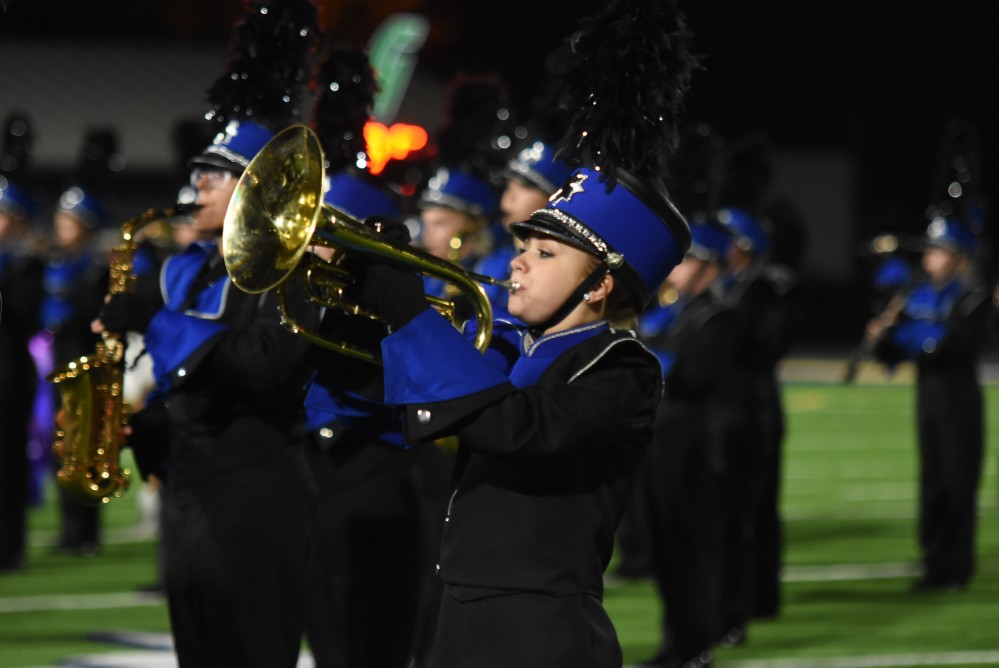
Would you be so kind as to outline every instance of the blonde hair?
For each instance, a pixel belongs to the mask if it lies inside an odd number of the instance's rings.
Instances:
[[[603,316],[615,330],[637,330],[639,314],[634,305],[634,300],[631,294],[620,277],[615,275],[613,285],[604,302]],[[587,275],[597,268],[603,261],[598,257],[590,255],[591,261],[587,263],[586,270]]]

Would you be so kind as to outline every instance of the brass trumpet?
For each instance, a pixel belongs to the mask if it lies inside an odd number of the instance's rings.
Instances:
[[[276,288],[282,320],[292,331],[338,353],[380,364],[379,353],[342,341],[326,339],[300,325],[290,312],[286,288],[293,279],[303,286],[309,301],[327,308],[338,308],[352,315],[378,319],[348,297],[347,289],[353,279],[341,265],[347,253],[370,255],[443,281],[471,302],[477,322],[476,347],[484,352],[492,335],[492,308],[481,284],[499,285],[513,291],[514,284],[470,272],[412,246],[389,242],[378,231],[377,226],[365,225],[323,201],[325,174],[323,149],[315,132],[303,125],[294,125],[278,133],[250,162],[238,182],[226,213],[222,238],[222,255],[229,275],[238,288],[253,295]],[[455,323],[456,302],[427,295],[428,302]],[[306,251],[316,246],[334,250],[334,257],[329,263]]]

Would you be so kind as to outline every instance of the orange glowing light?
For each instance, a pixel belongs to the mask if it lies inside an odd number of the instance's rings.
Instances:
[[[368,155],[370,159],[370,171],[375,175],[382,171],[389,160],[401,160],[406,158],[410,153],[418,151],[427,145],[428,135],[425,129],[417,125],[401,124],[394,124],[389,127],[381,123],[370,121],[365,124],[364,131]]]

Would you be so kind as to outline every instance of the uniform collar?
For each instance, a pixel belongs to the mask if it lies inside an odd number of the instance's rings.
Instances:
[[[566,350],[580,343],[609,329],[608,321],[601,320],[596,322],[542,336],[535,340],[529,333],[524,335],[521,346],[522,355],[527,357],[544,358],[555,358]]]

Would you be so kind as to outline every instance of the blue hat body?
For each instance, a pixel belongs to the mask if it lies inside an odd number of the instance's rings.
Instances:
[[[420,196],[419,207],[423,208],[436,206],[450,208],[477,217],[489,218],[497,212],[499,204],[499,197],[492,185],[482,178],[467,171],[449,168],[441,168],[429,179],[427,187]]]
[[[732,236],[727,228],[709,221],[691,225],[691,246],[687,254],[706,262],[724,262],[728,249],[733,241]]]
[[[217,134],[210,145],[198,156],[191,160],[191,165],[202,165],[224,169],[240,174],[255,156],[270,140],[276,134],[260,124],[245,120],[232,120],[227,125],[224,131]]]
[[[742,250],[750,252],[756,255],[764,255],[770,250],[770,239],[769,234],[760,221],[745,210],[733,207],[720,209],[715,216],[716,221],[728,229],[734,238],[735,245]]]
[[[61,196],[58,204],[57,211],[66,213],[76,218],[86,227],[93,228],[105,225],[108,221],[108,216],[102,204],[93,194],[78,186],[74,186],[66,190]]]
[[[555,158],[555,149],[542,141],[536,141],[521,150],[515,158],[508,163],[506,175],[519,178],[545,193],[549,195],[562,186],[573,173],[573,168]]]
[[[0,212],[5,212],[10,214],[28,219],[33,218],[37,212],[38,206],[37,202],[24,190],[13,183],[5,177],[0,176]]]
[[[974,255],[977,243],[976,235],[970,228],[952,219],[944,218],[937,218],[932,221],[927,228],[926,235],[926,246],[937,247],[968,256]]]
[[[401,210],[396,198],[384,188],[369,180],[348,172],[339,172],[328,177],[324,201],[358,221],[362,221],[368,217],[376,215],[397,218],[401,216]]]
[[[873,283],[876,288],[881,290],[900,287],[908,283],[912,277],[912,269],[906,261],[899,257],[889,257],[877,268],[874,274]]]
[[[686,221],[669,199],[642,184],[624,170],[620,170],[617,184],[609,191],[599,172],[589,168],[578,168],[562,187],[552,195],[546,208],[535,212],[530,220],[511,224],[511,229],[519,236],[535,231],[559,238],[603,259],[611,269],[625,281],[635,298],[637,307],[641,310],[675,266],[680,263],[690,244],[690,231]]]

